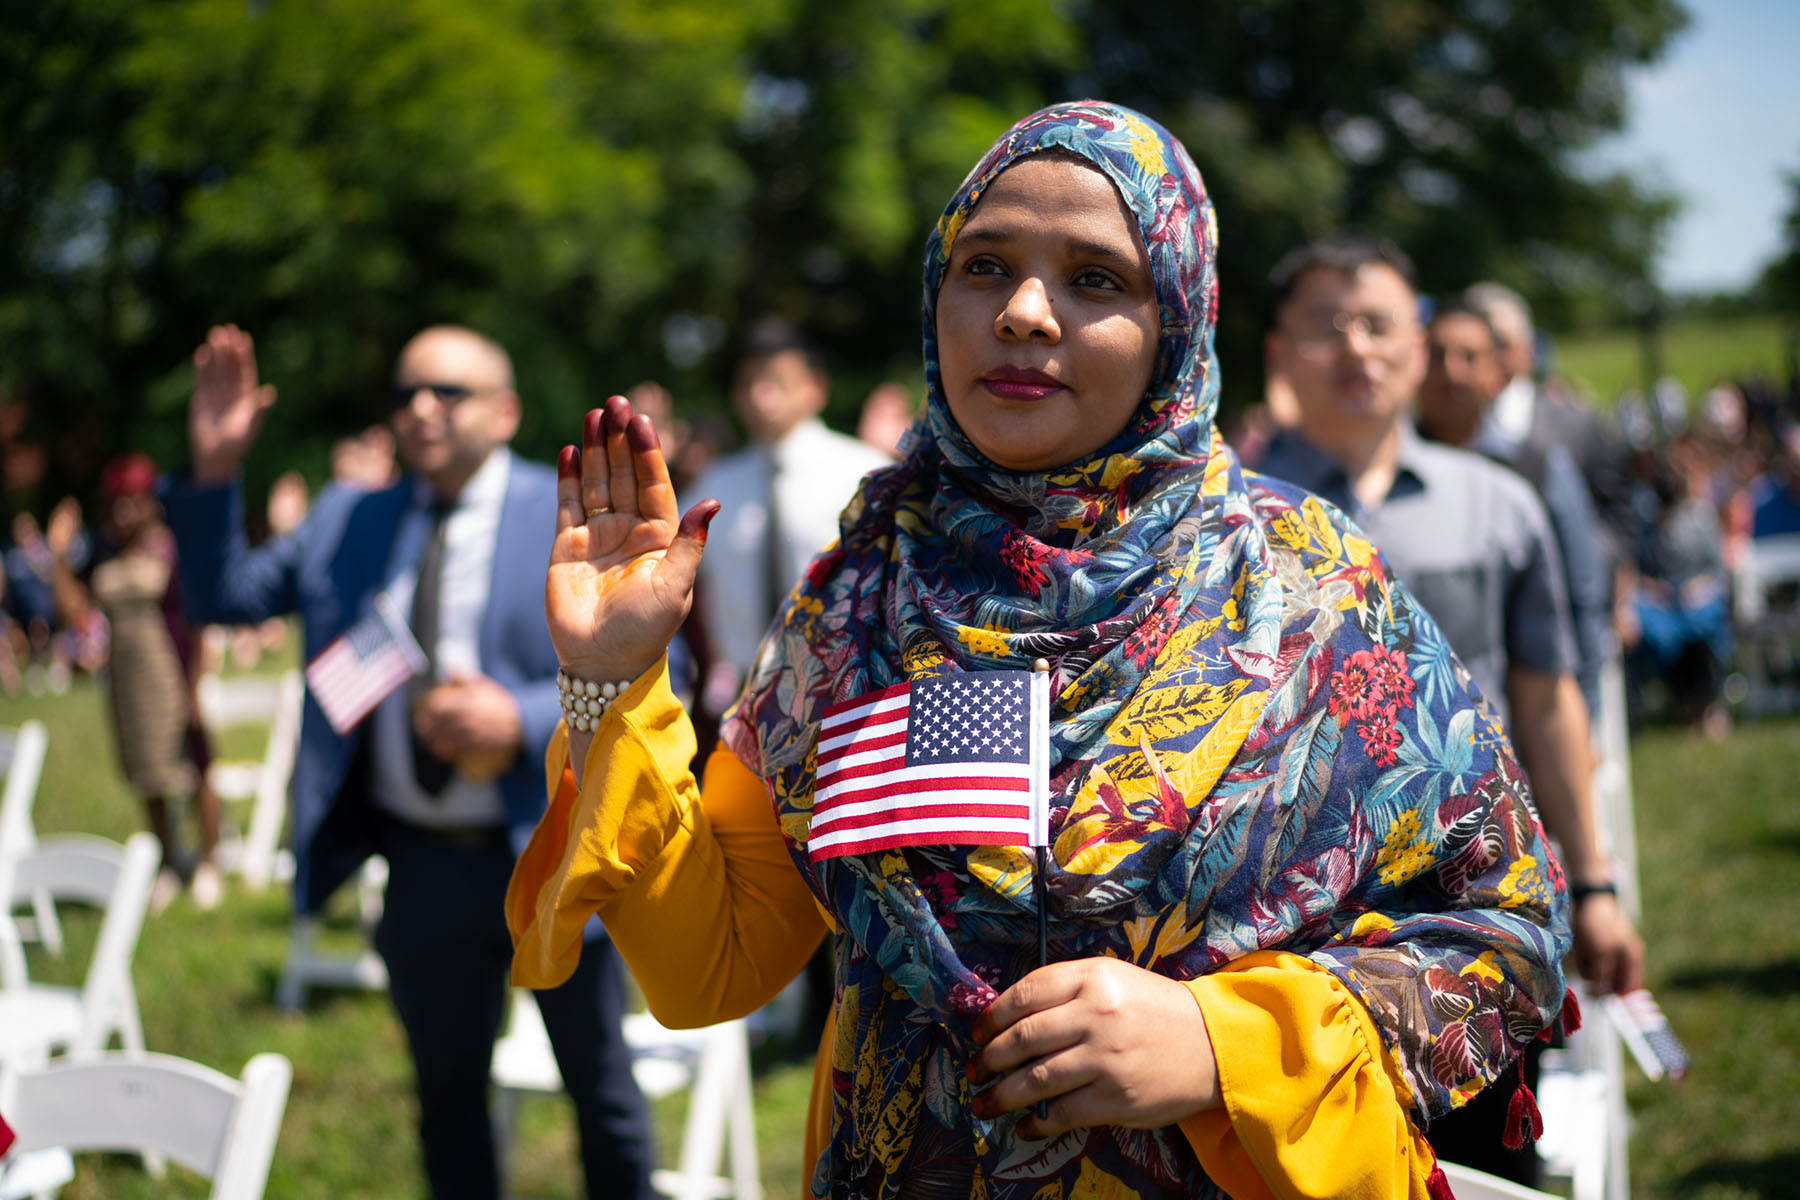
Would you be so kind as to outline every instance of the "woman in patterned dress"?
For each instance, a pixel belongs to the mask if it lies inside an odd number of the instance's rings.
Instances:
[[[1343,515],[1293,487],[1244,473],[1216,431],[1217,226],[1199,174],[1178,141],[1140,113],[1088,100],[1033,113],[996,143],[955,194],[926,244],[923,331],[928,402],[895,467],[871,474],[780,613],[699,786],[686,768],[694,743],[659,656],[687,608],[712,501],[678,518],[653,428],[615,396],[563,454],[557,540],[546,584],[549,623],[566,675],[617,697],[574,707],[546,762],[552,803],[516,870],[508,902],[518,982],[544,987],[572,970],[584,921],[599,914],[664,1022],[701,1025],[754,1010],[790,979],[822,935],[834,939],[838,996],[818,1059],[806,1138],[812,1196],[1021,1197],[1441,1195],[1423,1124],[1491,1082],[1560,1011],[1567,896],[1503,734],[1455,661],[1414,653],[1428,620]],[[1051,852],[1043,889],[1050,962],[1038,964],[1036,865],[1014,845],[909,845],[834,857],[809,846],[823,711],[832,703],[949,675],[1026,668],[1041,658],[1050,668]]]
[[[148,456],[130,453],[108,462],[100,477],[108,514],[103,532],[110,548],[95,557],[84,584],[72,572],[67,554],[80,520],[72,499],[53,514],[48,535],[58,562],[58,600],[65,622],[73,625],[96,607],[109,625],[107,671],[113,733],[122,772],[144,802],[151,827],[161,844],[163,866],[152,898],[153,908],[162,909],[180,889],[178,847],[169,802],[192,796],[199,822],[200,842],[190,881],[191,895],[200,908],[213,908],[223,895],[223,878],[213,859],[219,835],[220,801],[204,779],[210,753],[198,716],[194,687],[195,646],[189,636],[177,592],[174,540],[163,522],[155,490],[157,471]]]

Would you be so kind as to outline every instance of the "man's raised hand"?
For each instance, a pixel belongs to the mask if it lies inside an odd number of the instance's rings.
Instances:
[[[233,325],[211,327],[205,341],[194,352],[195,382],[189,413],[189,436],[195,482],[204,484],[226,482],[237,473],[276,394],[273,385],[259,384],[252,336]]]

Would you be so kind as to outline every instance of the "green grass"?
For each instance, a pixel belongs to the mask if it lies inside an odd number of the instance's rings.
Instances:
[[[234,885],[221,909],[203,914],[183,898],[146,923],[133,970],[149,1048],[188,1057],[234,1075],[255,1052],[277,1050],[293,1061],[294,1079],[267,1193],[271,1200],[410,1197],[424,1194],[414,1132],[416,1110],[402,1034],[383,995],[320,991],[303,1017],[284,1014],[270,1000],[285,950],[290,907],[282,888],[255,894]],[[101,695],[91,684],[79,682],[65,697],[0,698],[0,726],[36,716],[49,727],[50,747],[34,816],[39,834],[84,830],[121,840],[142,826],[141,809],[117,772]],[[514,1196],[578,1197],[580,1172],[571,1111],[563,1097],[527,1097],[521,1101],[510,1153],[507,1185]],[[763,1184],[771,1196],[799,1195],[802,1128],[811,1064],[759,1054],[756,1107]],[[162,1196],[205,1197],[205,1183],[175,1167],[172,1188],[148,1179],[133,1158],[85,1155],[64,1200],[144,1200]],[[68,946],[60,960],[31,952],[32,976],[51,982],[79,983],[99,924],[92,913],[67,911]],[[672,1167],[680,1133],[681,1101],[657,1106],[658,1157]],[[348,946],[355,935],[348,895],[333,911],[334,936]]]
[[[1636,1119],[1632,1146],[1634,1195],[1644,1200],[1662,1197],[1727,1198],[1793,1196],[1800,1176],[1800,881],[1800,721],[1789,719],[1740,727],[1726,742],[1715,746],[1675,730],[1655,731],[1635,744],[1633,762],[1650,986],[1693,1057],[1692,1071],[1680,1084],[1638,1082],[1628,1091]]]
[[[1632,1072],[1634,1195],[1643,1200],[1791,1195],[1800,1169],[1800,831],[1800,720],[1745,726],[1718,747],[1676,730],[1651,730],[1637,744],[1633,759],[1651,985],[1694,1058],[1692,1073],[1680,1085],[1647,1083]],[[326,994],[302,1017],[283,1016],[269,1001],[285,943],[288,908],[283,894],[233,891],[223,909],[202,914],[181,900],[146,926],[134,969],[150,1046],[236,1073],[256,1051],[278,1050],[294,1061],[295,1079],[268,1192],[271,1198],[406,1197],[420,1195],[410,1079],[399,1032],[382,995]],[[81,683],[67,697],[0,700],[0,725],[37,715],[50,726],[52,748],[36,811],[39,831],[88,830],[121,839],[139,826],[137,805],[118,779],[98,694]],[[803,1060],[758,1055],[756,1117],[764,1187],[772,1198],[801,1194],[801,1132],[811,1068]],[[520,1106],[509,1184],[515,1195],[576,1196],[578,1169],[570,1118],[563,1100],[528,1097]],[[89,1156],[67,1200],[134,1200],[162,1195],[204,1196],[204,1186],[187,1177],[171,1193],[147,1180],[133,1159]],[[92,920],[70,920],[72,947],[63,962],[32,961],[47,978],[78,979],[93,932]],[[679,1103],[658,1109],[660,1150],[671,1159],[681,1120]]]
[[[1694,398],[1717,381],[1738,378],[1760,371],[1778,380],[1786,377],[1780,318],[1769,316],[1727,320],[1694,318],[1677,320],[1662,330],[1662,368],[1682,382]],[[1646,389],[1650,381],[1644,378],[1642,352],[1638,335],[1631,330],[1569,337],[1557,340],[1557,366],[1566,378],[1588,385],[1602,407],[1610,407],[1620,392],[1628,388]]]

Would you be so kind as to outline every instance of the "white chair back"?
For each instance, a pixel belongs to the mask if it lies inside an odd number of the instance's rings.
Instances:
[[[0,857],[27,852],[37,843],[32,813],[47,753],[48,733],[42,721],[28,719],[15,729],[0,729],[0,768],[5,774],[4,790],[0,790]],[[15,906],[29,901],[34,912],[30,921],[19,928],[20,935],[40,941],[52,954],[60,954],[62,947],[61,932],[52,899],[41,892],[22,897],[0,890],[0,901]]]
[[[59,900],[88,904],[105,909],[101,927],[81,991],[31,983],[10,913],[0,914],[0,1059],[37,1058],[60,1046],[79,1056],[103,1051],[115,1033],[127,1049],[142,1050],[144,1038],[130,969],[160,862],[160,848],[151,834],[139,832],[122,846],[92,835],[56,835],[41,840],[34,851],[0,862],[0,893],[15,894],[42,891]]]
[[[5,774],[5,787],[0,793],[0,845],[12,844],[15,839],[31,840],[35,835],[31,815],[47,750],[47,729],[41,721],[28,719],[15,729],[0,729],[0,770]]]
[[[1800,653],[1800,613],[1782,593],[1800,583],[1800,532],[1753,538],[1732,583],[1740,656],[1744,677],[1744,707],[1750,715],[1790,712],[1800,706],[1800,683],[1795,680]]]
[[[755,1143],[747,1031],[742,1018],[695,1030],[668,1030],[646,1012],[627,1015],[622,1030],[633,1057],[633,1075],[641,1090],[651,1100],[688,1088],[690,1095],[676,1169],[653,1171],[652,1184],[661,1193],[676,1200],[711,1200],[718,1197],[760,1200],[761,1190]],[[528,990],[515,989],[506,1033],[495,1046],[490,1075],[496,1087],[496,1142],[505,1150],[516,1092],[560,1092],[563,1085],[535,999]]]
[[[220,847],[220,859],[253,887],[265,887],[274,879],[292,877],[292,859],[280,852],[280,842],[287,809],[287,792],[297,753],[305,687],[299,670],[290,670],[277,677],[256,675],[226,678],[211,674],[200,677],[197,690],[201,719],[211,733],[242,726],[266,727],[269,735],[261,758],[217,759],[208,768],[208,781],[223,802],[251,801],[251,814],[245,830],[226,839]]]
[[[1456,1200],[1557,1200],[1554,1193],[1537,1190],[1475,1169],[1448,1162],[1440,1162],[1440,1166],[1449,1182]]]
[[[167,1156],[212,1181],[212,1200],[257,1200],[263,1195],[292,1077],[291,1064],[280,1054],[264,1053],[252,1058],[238,1080],[200,1064],[166,1054],[109,1054],[86,1060],[68,1059],[9,1071],[0,1083],[0,1103],[18,1135],[21,1157],[55,1151],[126,1151]]]

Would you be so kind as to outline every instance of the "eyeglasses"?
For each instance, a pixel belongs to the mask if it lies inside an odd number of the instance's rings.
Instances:
[[[475,388],[466,385],[438,382],[421,381],[394,384],[390,390],[390,405],[396,410],[409,406],[418,391],[428,391],[438,403],[446,407],[453,407],[474,396],[503,390],[496,387]]]
[[[1335,353],[1339,346],[1347,343],[1352,335],[1360,335],[1367,344],[1379,350],[1393,349],[1415,330],[1412,321],[1391,314],[1336,312],[1328,315],[1321,314],[1301,320],[1285,328],[1284,334],[1303,354],[1318,355]]]

